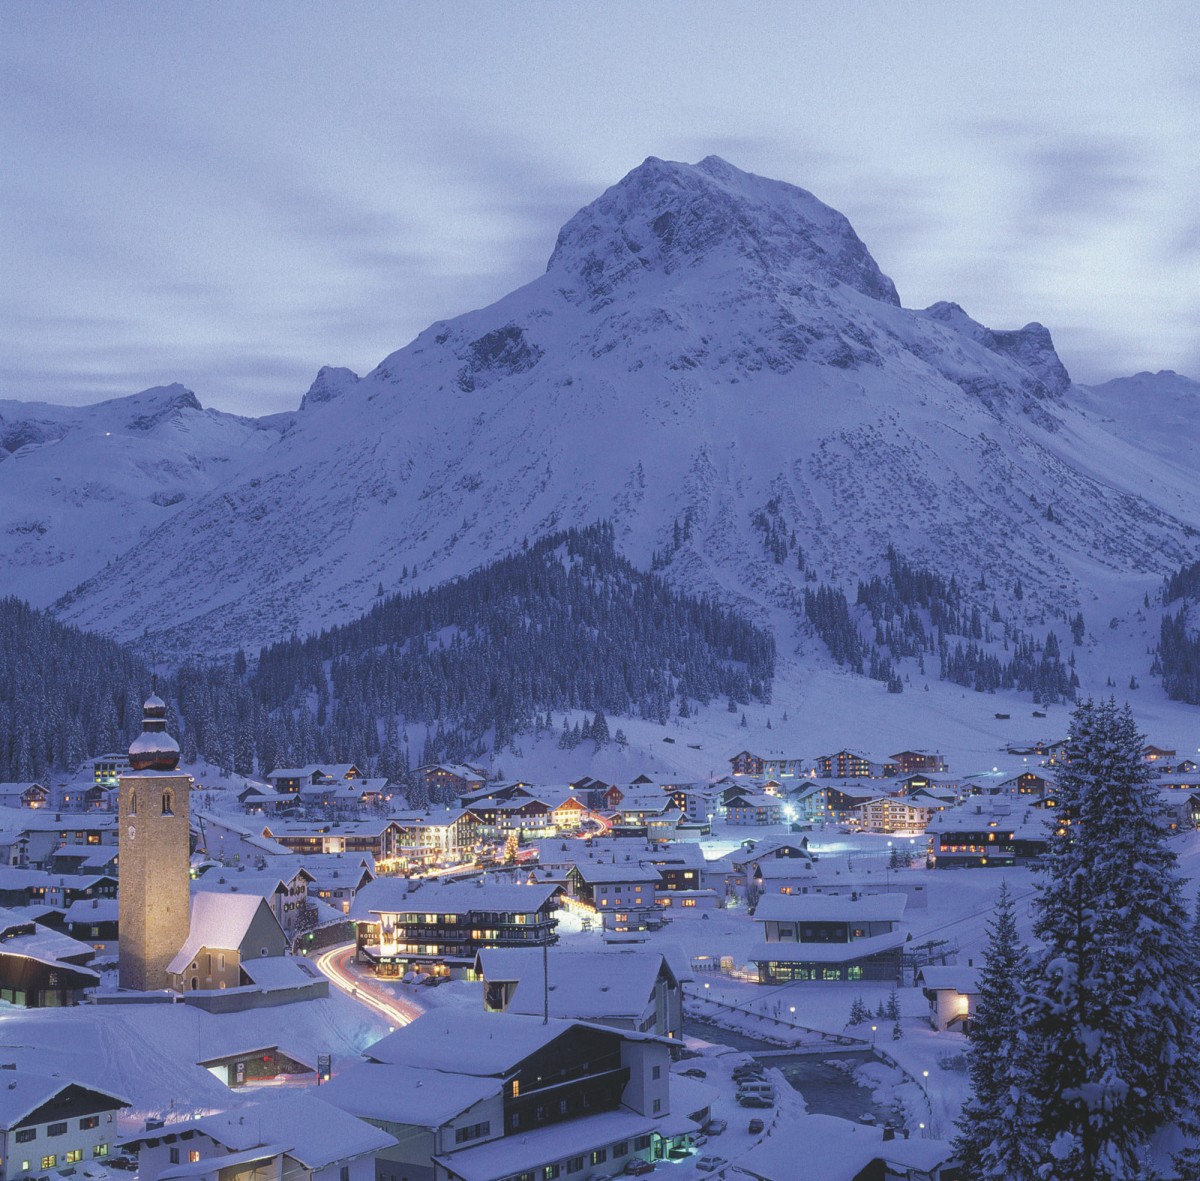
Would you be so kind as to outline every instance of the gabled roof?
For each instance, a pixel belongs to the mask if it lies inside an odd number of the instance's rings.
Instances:
[[[550,884],[535,885],[500,883],[480,879],[464,883],[433,882],[420,884],[420,888],[414,890],[406,878],[382,877],[374,880],[357,892],[350,913],[351,918],[362,921],[375,921],[378,914],[414,911],[443,914],[463,914],[471,912],[500,912],[531,913],[542,908],[562,887]]]
[[[487,981],[518,982],[505,1012],[541,1016],[547,999],[551,1017],[594,1020],[640,1016],[654,994],[656,982],[664,972],[672,984],[676,978],[661,952],[638,949],[570,951],[553,947],[545,957],[550,987],[546,991],[542,951],[535,948],[499,948],[479,950],[475,965]]]
[[[454,1006],[450,1009],[433,1009],[367,1047],[363,1054],[370,1060],[481,1077],[504,1078],[517,1069],[523,1061],[583,1022],[551,1018],[546,1024],[541,1017],[491,1012]],[[621,1037],[637,1037],[625,1031],[619,1031]],[[618,1032],[607,1028],[606,1033],[617,1036]]]
[[[251,924],[261,909],[277,927],[278,922],[263,897],[259,894],[219,893],[210,891],[194,893],[191,898],[191,913],[189,938],[167,967],[169,973],[183,973],[203,948],[238,949],[247,936]]]
[[[110,1110],[115,1107],[128,1107],[129,1101],[118,1095],[60,1077],[50,1077],[18,1070],[5,1070],[0,1076],[0,1130],[8,1131],[67,1089],[76,1088],[95,1099],[97,1111]]]
[[[961,994],[978,993],[980,988],[980,969],[967,965],[952,964],[948,965],[927,965],[918,972],[918,981],[931,990],[953,990]]]
[[[499,1079],[487,1077],[481,1078],[394,1063],[362,1063],[341,1071],[321,1088],[322,1098],[359,1118],[437,1129],[475,1104],[499,1093],[502,1085]]]

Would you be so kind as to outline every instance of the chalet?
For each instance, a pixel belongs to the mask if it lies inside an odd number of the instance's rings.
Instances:
[[[1168,763],[1176,758],[1177,750],[1160,748],[1154,745],[1147,744],[1143,749],[1143,760],[1152,765],[1160,765]]]
[[[114,1116],[129,1105],[129,1101],[112,1093],[56,1076],[49,1077],[20,1070],[5,1070],[5,1085],[0,1091],[0,1181],[12,1181],[39,1176],[56,1169],[84,1162],[105,1161],[110,1156],[115,1139]]]
[[[362,772],[353,764],[310,764],[303,767],[291,768],[276,768],[265,777],[277,793],[298,794],[303,787],[315,785],[324,782],[349,781],[361,778]]]
[[[115,816],[106,816],[74,814],[49,814],[39,809],[31,815],[13,845],[14,865],[46,867],[61,848],[74,846],[118,845],[118,834]]]
[[[399,823],[391,819],[344,821],[281,819],[269,821],[261,830],[261,835],[293,852],[309,854],[368,853],[378,862],[396,858],[400,837]]]
[[[557,948],[545,958],[537,949],[496,948],[479,951],[475,967],[476,976],[484,981],[484,1009],[490,1012],[506,1012],[590,1021],[598,1024],[678,1039],[682,1037],[682,986],[662,953],[641,948],[569,951]]]
[[[962,1176],[952,1143],[923,1136],[903,1137],[884,1127],[872,1127],[831,1115],[803,1114],[775,1122],[769,1136],[764,1137],[737,1158],[737,1175],[755,1181],[795,1181],[800,1176],[828,1181],[955,1181]],[[802,1162],[803,1173],[798,1170],[798,1162]]]
[[[644,855],[640,860],[643,865],[653,867],[659,875],[658,893],[701,889],[703,882],[703,874],[706,863],[701,845],[691,842],[676,842],[664,848]]]
[[[315,923],[315,912],[309,901],[310,890],[316,878],[305,868],[289,869],[272,863],[264,870],[251,870],[244,866],[210,870],[191,883],[192,894],[204,892],[251,895],[263,898],[283,930],[290,939],[306,927]]]
[[[118,901],[114,898],[94,898],[89,901],[83,900],[72,903],[65,911],[64,929],[71,938],[101,954],[114,954],[117,950],[119,933],[118,918]]]
[[[896,766],[898,775],[905,776],[915,773],[938,774],[948,771],[947,760],[939,753],[932,753],[925,751],[905,750],[888,756],[890,762]]]
[[[914,797],[902,798],[884,796],[869,800],[855,806],[853,812],[855,825],[863,831],[886,834],[897,833],[923,833],[932,810]]]
[[[347,1110],[393,1129],[400,1143],[394,1160],[386,1151],[380,1155],[380,1176],[448,1181],[498,1181],[502,1178],[547,1178],[616,1176],[634,1159],[664,1159],[700,1130],[682,1109],[674,1109],[669,1042],[656,1036],[579,1022],[501,1013],[435,1011],[374,1043],[367,1052],[369,1064],[343,1072],[321,1091]]]
[[[487,775],[485,771],[466,764],[427,764],[415,769],[409,776],[412,781],[423,784],[433,801],[451,796],[458,797],[479,791],[487,783]]]
[[[1053,786],[1053,778],[1030,769],[1018,771],[999,769],[977,773],[963,777],[961,783],[964,793],[992,795],[1041,797],[1051,793]]]
[[[814,760],[815,777],[840,779],[870,777],[876,778],[894,776],[897,772],[897,767],[893,762],[883,763],[874,762],[863,754],[844,749],[833,754],[821,756]]]
[[[748,958],[758,966],[760,982],[772,984],[796,981],[899,980],[902,948],[906,934],[899,928],[906,904],[905,896],[895,894],[835,896],[812,895],[773,895],[760,898],[753,920],[762,926],[762,942],[754,946]]]
[[[301,804],[308,808],[349,813],[365,807],[372,807],[383,802],[387,798],[386,791],[388,779],[379,777],[356,776],[351,778],[335,777],[322,778],[310,783],[302,783],[296,796]]]
[[[0,910],[0,1000],[23,1007],[56,1007],[78,1004],[84,999],[85,990],[97,987],[100,982],[99,974],[87,966],[96,954],[91,946],[37,924],[26,917],[7,910]]]
[[[878,792],[862,784],[860,780],[836,781],[810,780],[799,786],[789,800],[798,818],[816,823],[827,822],[842,823],[852,818],[855,807],[877,796]]]
[[[473,968],[478,950],[491,947],[536,947],[557,942],[555,913],[563,890],[557,886],[498,884],[480,879],[461,884],[414,882],[396,878],[378,878],[358,892],[349,912],[357,928],[356,961],[371,966],[380,976],[397,976],[409,971],[424,971],[436,975],[460,975]]]
[[[764,773],[763,768],[764,762],[763,757],[744,750],[730,757],[731,771],[734,776],[760,776]]]
[[[730,825],[753,826],[768,826],[782,824],[784,817],[785,801],[776,796],[746,791],[736,791],[725,799],[726,820]]]
[[[980,997],[980,970],[968,965],[931,965],[921,968],[917,976],[917,981],[929,1003],[931,1028],[937,1032],[954,1029],[962,1033],[968,1032],[970,1020],[973,1016]]]
[[[601,915],[606,929],[619,930],[644,927],[647,913],[653,909],[661,879],[656,867],[629,862],[614,864],[585,862],[573,865],[567,872],[567,891],[575,902]]]
[[[168,987],[178,992],[235,988],[253,982],[242,965],[256,959],[286,956],[288,939],[264,898],[256,894],[233,894],[201,892],[192,895],[189,937],[167,968]]]
[[[423,812],[394,814],[390,820],[395,830],[392,867],[380,864],[384,860],[376,855],[376,864],[381,869],[422,866],[473,861],[479,842],[479,820],[470,809],[449,808]]]
[[[0,783],[0,806],[15,808],[46,808],[51,793],[48,787],[38,782],[20,782],[18,783]]]
[[[131,769],[127,752],[110,753],[97,756],[78,770],[76,774],[87,774],[86,768],[90,767],[92,782],[97,785],[116,788],[119,776],[130,773]]]
[[[758,895],[779,894],[787,895],[808,893],[816,882],[816,871],[810,858],[764,858],[753,863],[749,870],[749,879]]]
[[[123,1151],[136,1153],[140,1181],[247,1181],[252,1178],[286,1178],[290,1181],[376,1181],[376,1154],[395,1145],[395,1138],[314,1095],[290,1090],[280,1096],[219,1113],[153,1127],[121,1145]]]
[[[926,830],[930,837],[929,866],[939,868],[972,867],[994,867],[1028,863],[1040,857],[1048,848],[1049,824],[1045,816],[1029,801],[1000,796],[972,797],[962,804],[932,816]]]

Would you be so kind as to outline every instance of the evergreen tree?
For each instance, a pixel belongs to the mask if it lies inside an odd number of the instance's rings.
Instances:
[[[1080,704],[1073,715],[1066,762],[1059,775],[1055,827],[1042,868],[1048,879],[1039,887],[1034,931],[1043,946],[1033,962],[1020,1012],[1025,1064],[1015,1099],[1033,1114],[1033,1126],[1020,1134],[1042,1150],[1043,1176],[1054,1181],[1114,1181],[1137,1176],[1148,1140],[1160,1127],[1188,1115],[1200,1094],[1199,1041],[1193,1022],[1198,1003],[1192,936],[1161,801],[1142,755],[1145,742],[1128,710],[1112,701]]]
[[[963,1108],[956,1145],[965,1176],[972,1181],[1020,1181],[1033,1176],[1037,1161],[1030,1156],[1024,1129],[1027,1121],[1026,1104],[1018,1102],[1022,1061],[1018,1024],[1018,1011],[1029,955],[1017,931],[1014,907],[1007,884],[1003,882],[989,929],[988,943],[979,983],[979,999],[969,1032],[971,1048],[968,1064],[973,1093]]]

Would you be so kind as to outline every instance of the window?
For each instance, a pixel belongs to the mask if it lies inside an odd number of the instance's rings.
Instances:
[[[137,814],[137,801],[136,792],[130,791],[129,800],[128,814],[132,816]]]
[[[653,1101],[653,1113],[658,1114],[661,1110],[661,1099],[655,1098]]]
[[[485,1121],[476,1124],[457,1128],[455,1134],[456,1143],[460,1144],[489,1135],[490,1131],[490,1121]]]
[[[613,1153],[614,1157],[618,1157],[627,1155],[629,1151],[629,1141],[621,1141],[613,1145]]]
[[[109,1147],[107,1143],[101,1143],[93,1147],[93,1157],[106,1157],[109,1153]]]
[[[47,1135],[53,1137],[65,1134],[68,1129],[68,1125],[66,1121],[53,1123],[48,1125],[47,1130]]]
[[[81,1130],[87,1130],[99,1127],[99,1116],[88,1116],[80,1119],[79,1126]]]
[[[44,1170],[55,1168],[57,1164],[57,1155],[46,1155],[41,1158],[41,1168]]]
[[[581,1156],[576,1156],[568,1159],[567,1168],[568,1173],[573,1173],[581,1171],[584,1166],[584,1158]]]
[[[607,1157],[607,1149],[600,1148],[592,1151],[590,1155],[590,1164],[595,1165],[600,1164],[606,1161]]]
[[[634,1151],[641,1151],[650,1147],[651,1143],[651,1136],[647,1135],[643,1135],[636,1138],[634,1142]]]
[[[189,1150],[188,1157],[189,1163],[199,1163],[201,1156],[199,1149]]]
[[[23,1128],[16,1131],[14,1139],[18,1143],[26,1143],[36,1139],[36,1128]]]
[[[661,1078],[661,1065],[655,1065],[652,1069],[652,1077],[655,1081]]]
[[[350,1170],[348,1165],[341,1165],[339,1172],[339,1181],[349,1181],[350,1177]]]
[[[173,815],[171,793],[168,791],[163,791],[161,799],[161,809],[162,815]]]
[[[555,1181],[559,1176],[562,1168],[557,1164],[552,1164],[544,1167],[542,1173],[543,1181]]]
[[[180,1164],[180,1149],[177,1147],[171,1147],[169,1150],[169,1163],[174,1164]]]
[[[67,1152],[65,1156],[65,1160],[67,1164],[77,1163],[82,1160],[83,1154],[82,1149],[75,1149]]]

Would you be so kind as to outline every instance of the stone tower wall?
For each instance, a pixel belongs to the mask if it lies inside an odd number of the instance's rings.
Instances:
[[[119,979],[121,988],[144,991],[168,988],[167,966],[188,939],[190,927],[190,775],[145,771],[119,777]]]

